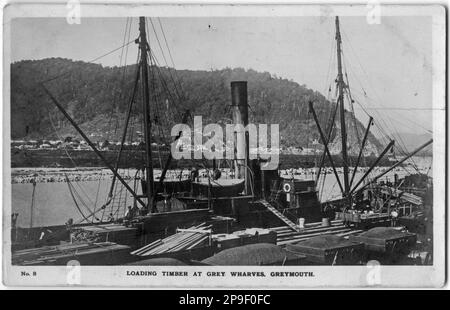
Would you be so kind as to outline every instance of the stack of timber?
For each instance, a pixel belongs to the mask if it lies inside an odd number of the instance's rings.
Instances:
[[[353,265],[362,262],[364,246],[361,242],[353,242],[341,237],[334,235],[321,235],[323,236],[318,236],[293,244],[289,244],[286,246],[286,250],[297,254],[305,255],[307,261],[313,264],[328,265]]]
[[[111,265],[122,264],[130,261],[133,257],[129,254],[130,250],[130,247],[125,245],[120,245],[115,243],[109,242],[91,243],[86,242],[82,243],[71,243],[55,246],[47,246],[17,251],[12,254],[12,265],[66,265],[69,261],[74,260],[78,261],[82,265]]]
[[[81,242],[85,241],[90,242],[112,242],[120,244],[129,245],[133,247],[136,243],[138,233],[138,229],[134,227],[127,227],[123,225],[119,224],[110,223],[106,224],[85,226],[78,229],[72,230],[71,235],[71,240],[72,242],[76,241]]]
[[[294,232],[287,226],[270,228],[277,233],[277,244],[283,246],[287,244],[309,239],[316,236],[325,235],[337,235],[342,237],[362,232],[362,230],[356,230],[352,228],[345,225],[342,220],[335,220],[330,222],[331,226],[323,226],[322,222],[310,223],[304,225],[304,228]]]
[[[233,230],[233,227],[237,219],[230,217],[215,215],[213,216],[211,216],[211,218],[206,221],[205,220],[206,225],[212,225],[211,230],[215,232],[226,233],[227,233]]]
[[[211,225],[205,226],[207,224],[203,223],[202,224],[185,229],[177,229],[176,233],[166,238],[157,240],[135,251],[131,252],[132,255],[143,257],[174,257],[172,258],[182,257],[197,258],[198,255],[205,255],[202,250],[206,252],[212,251],[211,242]]]
[[[368,212],[367,213],[359,211],[355,211],[351,210],[352,211],[340,212],[336,212],[336,215],[339,220],[345,221],[349,223],[354,223],[360,225],[374,225],[378,226],[387,225],[390,221],[390,216],[388,213]]]
[[[132,224],[142,225],[145,233],[161,232],[162,231],[174,229],[177,227],[184,227],[197,224],[202,223],[208,220],[213,216],[213,212],[208,209],[191,209],[187,210],[167,212],[152,213],[148,215],[135,217],[132,222]]]

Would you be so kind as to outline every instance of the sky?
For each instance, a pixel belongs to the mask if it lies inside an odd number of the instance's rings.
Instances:
[[[160,22],[176,69],[206,70],[241,67],[274,74],[279,77],[287,78],[320,92],[327,97],[329,87],[337,73],[335,42],[335,22],[333,17],[199,17],[195,18],[151,18],[154,27],[149,23],[148,35],[151,47],[160,63],[165,64],[157,39],[162,46],[168,63],[172,65],[160,26]],[[387,133],[402,132],[423,134],[432,129],[432,66],[431,17],[381,17],[381,24],[368,24],[365,17],[340,17],[345,67],[353,95],[357,102],[354,106],[356,117],[364,123],[368,121],[368,114],[372,115],[379,126]],[[51,57],[61,57],[76,60],[90,61],[123,45],[127,22],[127,18],[81,18],[81,24],[68,24],[65,18],[22,18],[11,21],[11,58],[13,62],[28,59],[41,59]],[[122,49],[95,61],[106,66],[120,65]],[[138,35],[138,18],[131,19],[130,35],[125,41],[135,39]],[[135,63],[137,55],[137,46],[130,43],[126,64]]]

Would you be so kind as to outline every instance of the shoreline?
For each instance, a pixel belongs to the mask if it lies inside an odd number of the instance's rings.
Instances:
[[[104,180],[112,180],[113,174],[107,167],[90,167],[68,168],[31,168],[23,167],[21,168],[11,168],[11,184],[26,184],[33,183],[33,179],[37,183],[60,183],[67,182],[66,175],[70,182],[84,182]],[[305,179],[316,178],[318,167],[308,168],[298,167],[300,168],[278,169],[280,177],[284,178]],[[168,169],[166,176],[166,180],[171,180],[188,179],[190,175],[190,170],[185,167],[180,169]],[[138,170],[134,168],[125,169],[120,167],[119,172],[124,180],[131,180],[135,179]],[[227,178],[232,178],[232,174],[229,168],[218,168],[222,173],[222,177]],[[321,174],[332,175],[335,173],[331,167],[323,166]],[[393,170],[393,172],[401,172],[408,168],[408,165],[401,165]],[[374,171],[383,172],[390,167],[384,166],[376,166]],[[199,169],[199,173],[201,177],[207,177],[206,169]],[[358,173],[363,173],[367,171],[369,167],[358,167]],[[155,169],[155,181],[161,174],[161,169]],[[338,175],[343,175],[343,167],[336,167]],[[420,173],[427,173],[428,169],[422,166],[419,170]],[[350,172],[354,171],[351,167]]]

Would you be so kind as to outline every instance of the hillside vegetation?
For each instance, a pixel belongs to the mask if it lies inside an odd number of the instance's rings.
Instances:
[[[170,133],[170,127],[173,123],[181,121],[181,116],[185,109],[190,109],[192,115],[203,115],[203,124],[214,122],[230,123],[231,117],[230,106],[231,102],[230,82],[234,80],[244,80],[248,82],[249,113],[250,122],[259,123],[279,123],[281,133],[282,146],[311,147],[314,140],[321,140],[312,116],[308,111],[308,101],[312,99],[323,129],[325,128],[333,106],[322,94],[290,80],[284,79],[265,72],[259,72],[239,68],[208,71],[177,70],[153,67],[151,76],[152,122],[155,126],[153,132]],[[123,126],[135,76],[136,66],[118,67],[105,67],[101,65],[59,58],[50,58],[41,60],[16,62],[11,65],[11,134],[13,139],[31,138],[35,139],[64,137],[68,135],[76,135],[75,131],[56,108],[39,85],[41,81],[59,76],[46,84],[52,92],[78,124],[95,140],[119,141]],[[140,107],[141,90],[137,94],[129,134],[137,137],[142,129],[142,111]],[[346,116],[349,132],[348,145],[358,145],[351,115],[348,111]],[[381,146],[374,136],[370,134],[369,142],[380,150]],[[360,135],[364,133],[364,126],[357,121]],[[170,88],[170,94],[164,90]]]

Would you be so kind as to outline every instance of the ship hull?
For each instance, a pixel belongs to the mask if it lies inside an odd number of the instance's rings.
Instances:
[[[233,197],[237,196],[243,192],[245,185],[245,180],[230,180],[226,179],[223,180],[211,181],[210,185],[207,181],[201,182],[193,182],[192,185],[193,193],[195,196],[199,196],[208,197],[210,193],[210,195],[215,198],[220,197]]]

